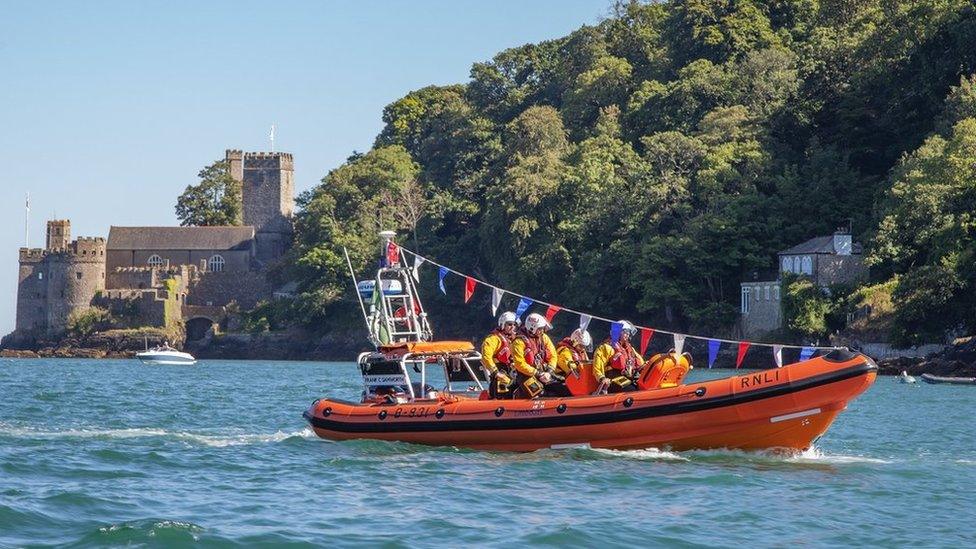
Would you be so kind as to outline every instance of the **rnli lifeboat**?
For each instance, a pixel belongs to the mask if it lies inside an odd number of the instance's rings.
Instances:
[[[586,363],[566,383],[575,396],[516,400],[487,399],[486,376],[480,365],[480,355],[468,341],[409,341],[378,343],[376,351],[361,354],[357,361],[364,382],[361,402],[325,398],[314,401],[303,414],[317,435],[328,440],[371,439],[500,451],[530,451],[547,448],[606,448],[610,449],[667,448],[678,450],[727,448],[749,450],[768,449],[805,450],[825,432],[847,403],[865,391],[876,379],[877,366],[868,356],[839,349],[812,359],[771,369],[700,382],[686,382],[685,375],[691,367],[690,356],[666,353],[650,358],[638,384],[639,390],[606,395],[592,395],[593,380]],[[366,318],[374,338],[384,332],[388,337],[409,329],[417,339],[430,331],[416,295],[396,301],[396,296],[382,295]],[[413,292],[410,275],[400,278],[407,294]],[[394,316],[396,310],[408,311],[406,315]]]

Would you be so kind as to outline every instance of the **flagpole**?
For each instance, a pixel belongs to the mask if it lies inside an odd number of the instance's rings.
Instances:
[[[29,223],[30,205],[30,201],[29,192],[26,193],[25,210],[25,247],[29,249]]]

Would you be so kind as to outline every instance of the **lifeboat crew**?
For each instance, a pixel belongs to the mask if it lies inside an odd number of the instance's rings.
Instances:
[[[528,316],[523,327],[519,329],[518,334],[512,345],[512,359],[516,374],[515,398],[536,398],[543,395],[550,396],[570,396],[569,392],[563,383],[564,378],[555,374],[557,361],[555,347],[545,332],[552,327],[542,314],[533,313]]]
[[[598,392],[602,394],[633,390],[637,389],[635,381],[639,376],[644,360],[631,344],[630,340],[637,334],[637,328],[627,320],[619,320],[622,327],[618,340],[614,342],[609,338],[602,343],[594,354],[593,373],[599,384]]]
[[[557,369],[563,377],[577,373],[580,364],[589,360],[588,351],[592,350],[592,339],[588,331],[578,328],[568,337],[563,339],[556,345],[557,359]]]
[[[489,377],[489,396],[494,399],[512,399],[512,385],[514,376],[511,358],[511,343],[515,338],[519,321],[514,312],[504,312],[498,319],[497,328],[493,330],[484,340],[481,347],[481,359],[482,365]]]

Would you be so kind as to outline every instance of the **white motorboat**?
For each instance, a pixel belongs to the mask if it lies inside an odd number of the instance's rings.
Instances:
[[[907,373],[904,369],[899,376],[899,382],[905,384],[916,384],[916,379],[912,376]]]
[[[136,354],[136,357],[144,363],[151,364],[182,365],[190,365],[195,364],[196,360],[191,354],[180,351],[168,345],[168,343],[164,343],[164,345],[145,350]]]

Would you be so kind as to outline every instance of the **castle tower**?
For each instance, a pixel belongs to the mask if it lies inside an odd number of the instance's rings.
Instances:
[[[241,172],[243,223],[255,227],[256,257],[262,261],[273,260],[281,256],[290,245],[293,233],[292,219],[294,212],[294,176],[292,155],[287,153],[277,153],[255,152],[257,153],[243,153]],[[231,173],[236,177],[236,157],[241,151],[228,151],[227,156],[231,166]]]
[[[64,331],[71,315],[88,308],[96,294],[105,289],[105,259],[106,243],[104,238],[80,238],[70,242],[70,222],[66,220],[54,220],[47,223],[47,249],[20,248],[16,325],[18,331],[40,334],[55,334]]]
[[[62,250],[67,249],[70,243],[70,220],[64,219],[62,220],[49,220],[47,223],[46,246],[46,250]]]
[[[228,165],[230,174],[236,181],[241,182],[243,181],[243,153],[241,150],[227,149],[225,153],[225,160]]]

